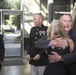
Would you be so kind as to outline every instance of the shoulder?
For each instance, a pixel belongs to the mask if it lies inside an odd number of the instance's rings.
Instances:
[[[35,26],[30,29],[35,29],[36,27]]]
[[[76,29],[72,29],[72,38],[73,36],[76,40]]]
[[[76,31],[76,29],[72,29],[72,31]]]
[[[31,28],[31,31],[36,29],[35,25],[34,27]]]
[[[48,28],[47,26],[43,25],[43,27]]]
[[[47,26],[42,25],[41,28],[42,29],[47,30]]]
[[[72,29],[72,33],[76,33],[76,29]]]
[[[71,29],[68,34],[71,38],[76,38],[76,29]]]

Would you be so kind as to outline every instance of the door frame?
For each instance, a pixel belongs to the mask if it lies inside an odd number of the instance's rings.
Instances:
[[[3,36],[4,42],[5,43],[4,34],[4,30],[3,26],[4,24],[4,15],[11,15],[9,14],[13,15],[18,14],[16,15],[21,15],[21,19],[20,17],[21,21],[20,23],[22,24],[20,24],[21,26],[20,25],[21,29],[21,50],[20,54],[21,52],[20,56],[22,59],[24,55],[23,51],[24,53],[24,38],[23,40],[24,36],[24,29],[23,16],[23,11],[19,10],[9,10],[3,9],[5,10],[0,10],[1,14],[1,32]],[[9,57],[10,57],[10,56],[9,55]]]

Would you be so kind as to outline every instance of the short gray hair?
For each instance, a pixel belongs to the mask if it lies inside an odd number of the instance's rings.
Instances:
[[[33,15],[40,15],[42,18],[43,21],[43,15],[40,13],[36,13]]]

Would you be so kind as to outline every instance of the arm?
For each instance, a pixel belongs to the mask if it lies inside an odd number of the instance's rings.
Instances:
[[[29,62],[30,58],[31,60],[30,56],[32,43],[30,42],[32,42],[31,39],[31,33],[32,29],[31,29],[28,42],[27,47],[27,54],[26,58]]]
[[[30,42],[28,40],[27,49],[27,54],[26,58],[29,62],[30,58],[30,43],[29,45]]]
[[[46,56],[47,55],[45,51],[46,50],[43,50],[32,59],[37,60],[38,60],[42,57],[43,57],[44,54]]]
[[[76,31],[76,30],[71,33],[73,34],[69,34],[72,36],[70,36],[72,39],[74,43],[74,47],[73,52],[63,55],[62,57],[66,64],[76,63],[76,32],[75,34]]]
[[[70,46],[72,50],[73,48],[73,51],[67,54],[60,56],[58,53],[54,52],[53,51],[53,55],[49,55],[48,57],[50,58],[48,59],[54,62],[63,61],[66,63],[64,64],[70,65],[68,64],[76,63],[76,52],[75,51],[76,47],[75,49],[76,46],[74,46],[74,50],[73,47],[73,45],[75,45],[72,41],[73,40],[70,40],[71,44],[70,45],[72,46]]]
[[[4,44],[3,37],[0,33],[0,61],[3,62],[4,58],[5,51]]]
[[[47,41],[47,36],[42,37],[44,38],[39,39],[35,45],[36,48],[39,48],[44,49],[48,46],[50,41],[48,39]]]
[[[47,49],[48,47],[55,46],[62,47],[67,46],[68,43],[62,40],[61,39],[60,43],[56,40],[50,40],[52,41],[47,40],[47,36],[44,37],[38,40],[35,46],[36,48]],[[43,52],[44,54],[44,49],[40,54],[40,56]],[[49,61],[51,59],[49,56]],[[59,60],[61,57],[58,59]],[[62,44],[62,42],[63,42],[63,43]],[[54,59],[55,59],[55,58],[54,57]]]
[[[37,43],[35,45],[36,49],[37,48],[43,49],[34,59],[38,60],[43,54],[46,54],[45,50],[48,46],[50,42],[51,41],[47,40],[47,36],[45,36],[43,37],[37,41]]]

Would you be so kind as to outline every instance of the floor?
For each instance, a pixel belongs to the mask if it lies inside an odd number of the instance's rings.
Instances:
[[[1,75],[30,75],[30,66],[27,60],[26,59],[22,61],[26,62],[25,63],[25,65],[21,65],[13,66],[3,66],[1,71],[0,74]]]
[[[29,65],[29,62],[26,59],[23,59],[23,61],[25,64],[24,65],[13,65],[13,66],[5,66],[3,64],[2,69],[0,73],[0,75],[30,75],[30,65]],[[20,52],[19,49],[17,49],[16,47],[18,47],[16,43],[14,43],[15,45],[12,45],[11,42],[8,44],[8,41],[6,42],[6,44],[5,44],[5,48],[7,48],[7,49],[5,49],[5,56],[20,56],[21,53],[19,53]],[[14,34],[8,37],[6,36],[9,39],[13,41],[14,40],[14,36],[15,34]],[[13,49],[15,47],[16,49]],[[25,55],[26,55],[26,52],[25,52]],[[9,47],[9,49],[7,47]],[[11,47],[13,47],[12,49]],[[9,45],[10,45],[10,46]],[[10,49],[11,48],[11,49]]]

